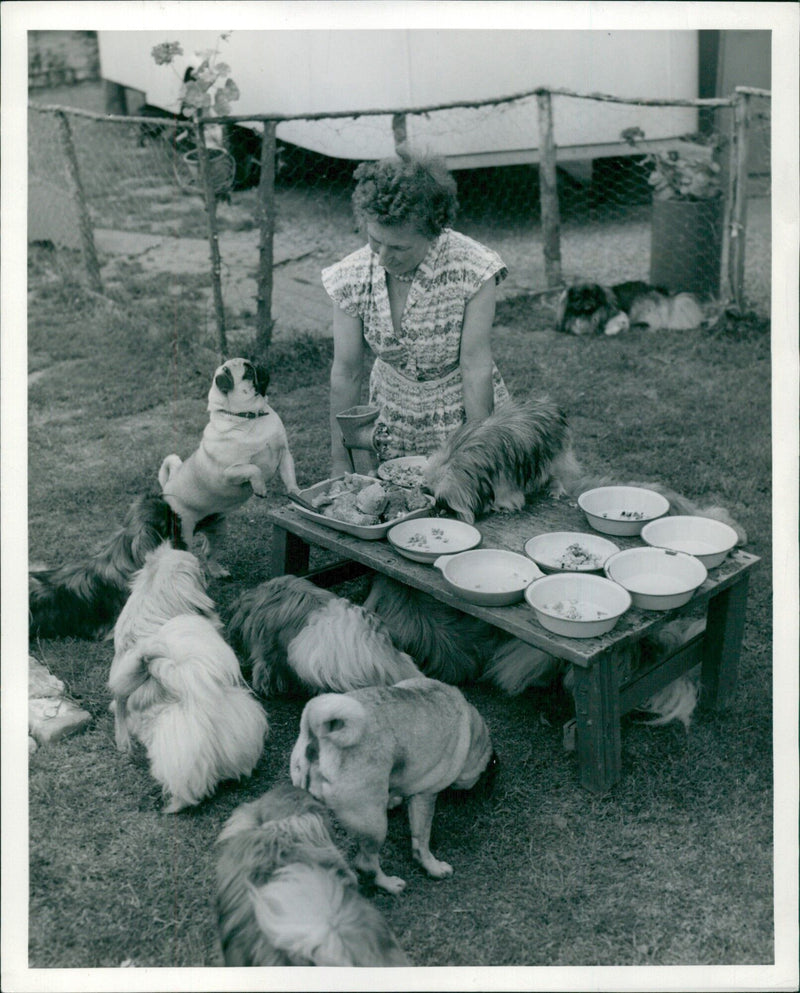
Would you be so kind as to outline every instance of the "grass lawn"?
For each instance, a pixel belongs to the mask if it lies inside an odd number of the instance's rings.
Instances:
[[[746,549],[763,558],[752,577],[738,691],[727,713],[699,715],[687,734],[680,725],[654,728],[623,720],[623,780],[605,796],[594,796],[577,786],[575,755],[562,749],[561,728],[571,704],[560,692],[531,691],[513,700],[482,684],[464,690],[489,723],[501,764],[493,794],[461,803],[442,798],[434,821],[432,851],[455,866],[453,878],[436,883],[411,861],[408,822],[400,810],[392,814],[382,863],[409,882],[399,898],[366,888],[417,966],[538,966],[767,965],[773,962],[773,857],[770,339],[768,324],[750,321],[687,333],[655,335],[634,331],[615,338],[579,339],[554,333],[551,311],[527,298],[502,303],[496,320],[495,357],[513,394],[548,391],[564,405],[573,424],[576,452],[587,468],[626,479],[657,479],[694,498],[718,497],[751,536]],[[214,841],[225,819],[238,804],[285,780],[303,702],[276,698],[266,702],[272,731],[253,778],[224,788],[194,811],[166,818],[145,762],[116,753],[106,687],[112,644],[68,639],[33,643],[30,651],[60,677],[93,718],[87,732],[35,752],[29,768],[30,900],[29,964],[33,968],[110,968],[130,959],[137,967],[221,966],[213,913]],[[186,299],[155,297],[145,283],[131,286],[128,308],[87,297],[70,277],[70,257],[33,249],[29,265],[29,536],[31,559],[55,564],[81,555],[118,524],[133,495],[153,486],[163,456],[193,451],[206,422],[205,399],[216,357],[194,340],[196,317]],[[273,345],[270,398],[287,426],[301,487],[326,477],[329,342],[308,337]],[[265,502],[253,500],[231,518],[225,556],[234,576],[209,587],[223,615],[237,594],[267,578],[271,537],[265,509],[282,498],[276,483]],[[367,591],[361,580],[339,591],[361,599]]]

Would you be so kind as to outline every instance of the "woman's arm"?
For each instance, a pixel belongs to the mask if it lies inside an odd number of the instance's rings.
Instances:
[[[460,365],[463,382],[464,405],[467,420],[483,420],[493,411],[492,356],[490,334],[495,312],[495,282],[492,278],[486,281],[467,304],[463,323],[460,352]]]
[[[342,434],[335,415],[360,403],[364,356],[363,326],[360,318],[350,316],[334,304],[333,324],[334,354],[330,378],[330,416],[332,477],[351,471],[351,464],[347,451],[342,442]]]

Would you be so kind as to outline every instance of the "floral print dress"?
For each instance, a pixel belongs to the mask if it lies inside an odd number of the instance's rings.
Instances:
[[[368,244],[322,272],[322,282],[329,296],[347,314],[361,319],[364,338],[375,357],[370,377],[369,401],[382,409],[377,422],[386,441],[379,455],[383,459],[409,455],[428,455],[440,446],[446,437],[465,420],[462,379],[459,362],[462,329],[466,306],[486,280],[493,277],[498,284],[507,276],[507,268],[497,253],[453,229],[445,229],[434,241],[414,274],[397,333],[393,327],[385,272]],[[494,407],[508,400],[508,392],[497,368],[493,366]]]

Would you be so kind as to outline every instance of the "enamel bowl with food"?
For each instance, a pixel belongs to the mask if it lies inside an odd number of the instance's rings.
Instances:
[[[612,630],[619,619],[632,605],[631,595],[619,585],[606,578],[586,573],[554,573],[532,583],[525,591],[525,599],[533,609],[540,624],[549,631],[563,636],[579,638],[597,637]]]
[[[642,528],[641,537],[650,546],[665,548],[688,553],[698,558],[708,570],[720,565],[737,543],[738,537],[734,529],[723,522],[708,518],[696,516],[671,516],[652,521]]]
[[[646,546],[624,550],[610,557],[604,567],[607,577],[628,590],[635,606],[646,609],[663,610],[676,608],[688,602],[707,577],[706,567],[693,555],[668,549]]]
[[[609,540],[593,534],[577,532],[550,532],[530,538],[525,544],[524,551],[545,573],[562,572],[590,572],[602,570],[605,562],[611,555],[619,551],[619,547]]]
[[[500,549],[475,549],[452,555],[439,556],[432,564],[441,571],[445,583],[455,594],[472,603],[485,606],[500,606],[512,604],[521,600],[527,585],[544,574],[530,558],[514,552]]]
[[[605,534],[618,535],[638,535],[643,525],[654,519],[664,516],[669,510],[669,501],[659,493],[647,488],[621,485],[601,487],[586,491],[579,496],[578,503],[591,527]]]
[[[473,526],[461,521],[444,518],[424,517],[413,520],[407,520],[392,527],[387,534],[388,541],[401,555],[416,562],[433,563],[438,556],[460,553],[477,547],[482,539],[481,532]]]
[[[377,473],[379,478],[401,486],[422,486],[424,482],[424,469],[428,461],[427,456],[404,456],[385,461],[378,466]]]

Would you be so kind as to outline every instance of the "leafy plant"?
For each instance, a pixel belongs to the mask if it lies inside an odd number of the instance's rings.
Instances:
[[[230,114],[232,102],[239,99],[240,93],[238,87],[230,75],[231,70],[229,64],[219,60],[219,51],[218,46],[212,49],[201,50],[195,53],[201,60],[199,67],[187,70],[184,80],[181,98],[182,111],[195,119],[212,111],[217,117]],[[153,47],[151,54],[157,65],[172,64],[175,57],[185,54],[179,42],[165,42]],[[228,33],[219,35],[218,43],[228,40]]]
[[[644,164],[651,169],[647,182],[653,189],[653,199],[695,201],[715,198],[721,195],[721,168],[717,159],[723,141],[719,135],[694,134],[681,137],[677,145],[663,151],[649,152],[644,159]],[[632,147],[645,138],[645,134],[638,126],[622,130],[621,137]]]

